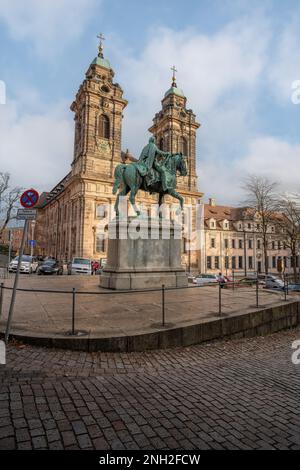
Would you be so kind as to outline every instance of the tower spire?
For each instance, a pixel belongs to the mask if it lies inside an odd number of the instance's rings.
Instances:
[[[172,87],[177,87],[176,80],[176,74],[177,70],[173,64],[173,67],[171,67],[172,73],[173,71],[172,78]]]
[[[101,42],[105,40],[105,38],[101,32],[97,37],[99,40],[98,53],[98,57],[103,58],[103,42]]]

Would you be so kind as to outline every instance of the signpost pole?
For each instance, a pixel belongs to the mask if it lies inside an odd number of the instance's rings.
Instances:
[[[11,300],[8,317],[6,328],[5,337],[5,343],[7,344],[8,342],[10,330],[12,319],[17,289],[20,270],[21,264],[24,248],[25,240],[27,232],[28,224],[28,220],[26,219],[24,225],[21,244],[19,252],[19,255],[17,269],[15,277],[14,282]]]
[[[11,254],[12,244],[12,240],[13,234],[11,228],[9,231],[9,248],[8,261],[8,265],[10,264],[11,260]]]

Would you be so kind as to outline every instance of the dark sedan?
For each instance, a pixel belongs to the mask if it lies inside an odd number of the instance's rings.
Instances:
[[[50,275],[54,274],[61,275],[63,274],[63,266],[59,261],[52,259],[48,259],[42,263],[39,267],[38,270],[38,274],[41,275]]]

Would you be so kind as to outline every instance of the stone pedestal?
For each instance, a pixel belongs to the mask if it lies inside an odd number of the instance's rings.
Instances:
[[[167,287],[180,287],[187,286],[187,277],[181,265],[181,227],[170,220],[147,218],[128,218],[127,220],[115,219],[109,224],[108,252],[107,263],[100,277],[100,285],[105,288],[127,290],[160,288],[163,284]]]

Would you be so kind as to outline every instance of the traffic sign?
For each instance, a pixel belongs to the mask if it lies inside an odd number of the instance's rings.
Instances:
[[[17,214],[17,220],[34,220],[36,219],[37,211],[36,209],[18,209]]]
[[[28,242],[29,246],[34,247],[36,246],[36,240],[29,240]]]
[[[28,189],[30,190],[26,190],[21,196],[20,201],[21,205],[25,208],[30,208],[34,207],[37,203],[39,198],[39,194],[36,190],[32,189]]]

